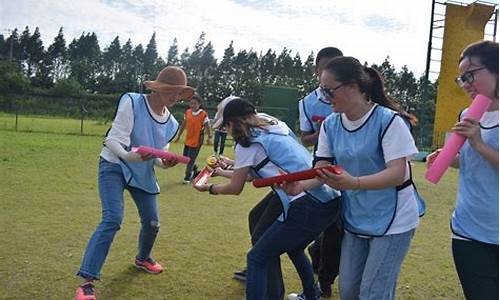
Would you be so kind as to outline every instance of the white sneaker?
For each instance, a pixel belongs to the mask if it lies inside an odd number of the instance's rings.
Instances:
[[[305,296],[302,294],[294,293],[292,293],[288,295],[288,299],[291,300],[306,300]]]
[[[183,180],[183,184],[188,184],[192,182],[188,180]]]
[[[303,293],[299,294],[295,293],[292,293],[288,295],[288,299],[291,300],[306,300],[306,298],[304,294]],[[321,297],[317,296],[316,296],[315,300],[321,300]]]

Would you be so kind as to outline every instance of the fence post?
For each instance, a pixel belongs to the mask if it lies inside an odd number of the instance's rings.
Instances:
[[[18,120],[19,108],[17,102],[17,100],[14,100],[15,110],[15,130],[17,133],[18,129]]]
[[[80,119],[81,123],[80,130],[80,135],[83,135],[83,124],[84,116],[87,111],[82,102],[82,100],[80,97],[80,114],[81,118]]]

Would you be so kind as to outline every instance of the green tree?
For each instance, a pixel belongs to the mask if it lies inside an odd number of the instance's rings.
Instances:
[[[273,85],[276,83],[276,70],[275,72],[276,66],[276,53],[272,49],[268,49],[268,50],[264,56],[261,56],[259,65],[260,75],[262,77],[262,81],[264,84]]]
[[[178,43],[177,38],[174,38],[172,45],[169,48],[167,56],[167,65],[178,65],[180,62],[178,56]]]
[[[101,53],[96,34],[95,33],[91,33],[84,34],[83,32],[79,39],[73,39],[73,40],[68,47],[68,52],[70,60],[70,77],[79,82],[86,90],[94,92],[98,89],[97,78],[99,74],[101,61]]]
[[[39,68],[40,68],[44,58],[44,51],[43,42],[41,41],[41,37],[38,26],[36,27],[33,35],[29,38],[27,47],[26,51],[27,55],[27,74],[30,79],[34,74],[39,73]]]
[[[2,57],[8,59],[17,63],[19,63],[21,54],[21,49],[20,40],[17,27],[11,32],[11,33],[9,37],[5,40],[5,46],[1,53]]]
[[[0,91],[4,93],[24,93],[30,89],[30,82],[28,78],[24,75],[19,65],[13,62],[5,60],[0,60]]]
[[[116,36],[114,40],[110,44],[103,52],[103,60],[102,65],[103,69],[103,73],[112,80],[114,80],[120,68],[120,59],[122,56],[122,51],[119,36]]]
[[[17,59],[18,59],[20,64],[28,78],[30,77],[28,70],[27,62],[28,58],[28,50],[30,42],[31,34],[28,26],[26,26],[19,39],[19,53]]]
[[[293,86],[293,82],[291,79],[291,75],[293,72],[293,60],[290,55],[291,50],[284,47],[282,51],[278,56],[276,60],[276,66],[275,70],[277,78],[276,84],[282,86]]]
[[[234,60],[235,71],[234,88],[234,94],[245,97],[255,104],[260,105],[262,98],[262,91],[259,73],[259,60],[256,52],[252,51],[240,50]]]
[[[5,51],[4,49],[9,46],[6,45],[6,43],[5,38],[3,34],[0,34],[0,59],[6,59],[3,54]]]
[[[310,54],[304,62],[303,67],[304,73],[303,71],[302,80],[303,84],[301,88],[299,85],[299,98],[303,98],[305,96],[313,90],[317,88],[319,84],[318,80],[316,76],[314,76],[315,62],[315,57],[314,52],[311,52]]]
[[[137,72],[138,66],[137,61],[134,55],[132,43],[130,39],[128,39],[121,49],[122,54],[119,60],[120,66],[116,75],[116,82],[119,87],[124,90],[131,91],[136,90],[138,86],[138,82],[137,78],[138,70]]]
[[[214,94],[212,100],[219,101],[224,98],[234,93],[234,88],[233,88],[235,77],[235,70],[234,65],[235,53],[233,45],[233,41],[231,41],[228,47],[224,51],[223,57],[221,61],[214,72],[214,76],[217,80],[213,84]]]
[[[101,68],[96,80],[97,80],[98,90],[103,93],[118,93],[121,89],[121,82],[117,81],[117,75],[119,71],[121,66],[122,52],[121,46],[118,35],[114,39],[107,48],[105,48],[102,54],[102,61]]]
[[[148,78],[145,74],[146,74],[144,70],[144,49],[141,43],[134,48],[132,56],[133,56],[135,68],[134,67],[134,71],[135,85],[140,88],[137,90],[142,91],[143,89],[142,82],[146,79]],[[149,77],[152,81],[156,78]]]
[[[65,42],[63,31],[63,26],[59,30],[58,35],[54,39],[53,43],[49,46],[47,52],[48,62],[50,66],[51,77],[53,81],[58,81],[66,77],[68,68],[67,63],[68,62],[67,55],[66,40]]]
[[[417,93],[415,97],[418,103],[415,109],[414,113],[417,117],[420,120],[414,130],[414,134],[417,147],[421,150],[431,150],[433,139],[433,133],[435,110],[435,104],[437,93],[437,87],[438,83],[437,81],[432,83],[425,79],[425,75],[423,73],[417,82]]]
[[[155,65],[157,61],[158,57],[157,47],[155,39],[155,34],[154,32],[147,46],[143,56],[143,71],[146,76],[146,78],[153,78],[156,74],[158,69]]]

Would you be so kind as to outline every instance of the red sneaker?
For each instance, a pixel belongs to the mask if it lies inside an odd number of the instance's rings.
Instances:
[[[157,274],[162,273],[164,269],[160,264],[150,257],[144,260],[140,260],[136,259],[135,262],[135,266],[140,269],[142,269],[147,272],[153,274]]]
[[[75,300],[96,300],[95,293],[94,285],[90,282],[86,282],[78,287],[76,291],[76,293]]]

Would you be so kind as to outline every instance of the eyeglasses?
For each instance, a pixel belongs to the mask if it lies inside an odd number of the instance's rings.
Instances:
[[[338,89],[344,85],[344,83],[342,83],[337,86],[338,87],[333,88],[329,88],[324,86],[321,86],[320,89],[323,94],[330,99],[333,99],[334,97],[334,91]]]
[[[485,67],[481,67],[476,69],[468,71],[463,74],[455,79],[455,81],[460,87],[464,87],[466,83],[468,84],[472,84],[474,81],[474,73],[483,69],[485,69]]]

